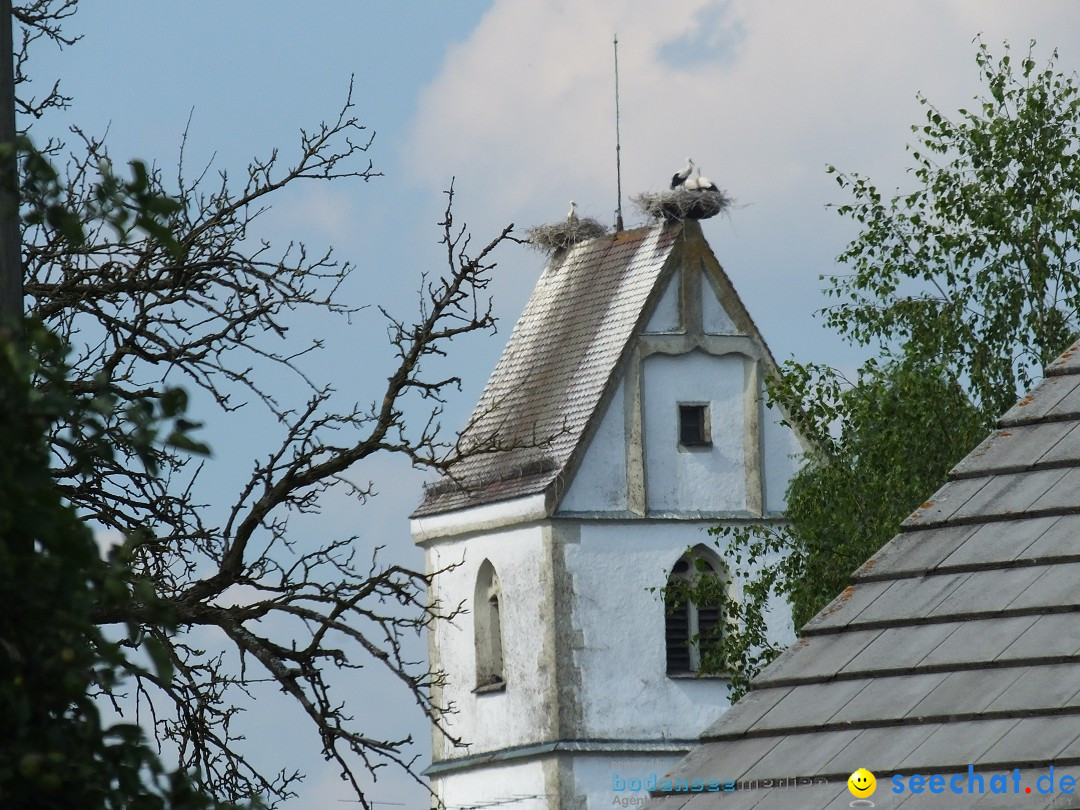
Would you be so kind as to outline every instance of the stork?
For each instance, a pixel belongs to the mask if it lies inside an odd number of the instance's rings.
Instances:
[[[693,168],[693,162],[691,158],[687,156],[685,168],[673,175],[671,182],[671,189],[675,189],[685,183],[690,176]]]
[[[685,182],[685,187],[690,190],[701,191],[718,191],[717,186],[707,177],[701,176],[699,167],[695,169],[695,176]]]
[[[570,208],[566,216],[567,223],[574,224],[578,222],[578,218],[576,212],[576,205],[575,201],[571,200],[570,203]]]

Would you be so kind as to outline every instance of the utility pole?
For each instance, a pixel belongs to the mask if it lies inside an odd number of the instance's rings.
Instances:
[[[0,245],[0,321],[13,321],[23,316],[23,274],[21,260],[21,235],[19,213],[17,157],[16,149],[13,30],[11,0],[0,0],[0,151]]]

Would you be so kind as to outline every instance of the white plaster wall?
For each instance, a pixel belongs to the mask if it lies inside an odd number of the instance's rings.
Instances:
[[[608,405],[598,429],[591,442],[569,489],[560,504],[561,511],[627,511],[626,435],[624,398],[625,384],[624,379],[619,384]]]
[[[679,294],[679,272],[674,272],[671,277],[659,301],[644,330],[646,334],[664,334],[681,332],[683,328],[683,323],[680,315]]]
[[[705,334],[718,335],[727,335],[740,334],[738,329],[720,302],[707,274],[703,272],[700,284],[701,296],[702,327]]]
[[[746,509],[745,427],[744,398],[747,359],[741,355],[710,356],[700,351],[675,356],[655,354],[645,358],[642,365],[644,445],[647,508],[651,511],[736,511]],[[678,402],[709,402],[712,447],[688,449],[679,446]]]
[[[434,732],[433,753],[435,761],[548,739],[555,719],[546,709],[553,686],[554,663],[551,659],[552,628],[544,621],[551,615],[550,558],[544,530],[535,525],[470,536],[434,545],[427,550],[428,571],[459,563],[456,568],[436,576],[432,591],[446,611],[464,600],[467,611],[451,621],[438,621],[432,631],[437,654],[432,662],[447,674],[441,697],[442,703],[452,702],[459,711],[445,718],[451,732],[470,746],[466,749],[452,747],[439,732]],[[506,689],[501,692],[474,694],[476,682],[474,627],[472,605],[478,569],[484,559],[491,560],[501,584],[500,616]]]
[[[695,739],[730,706],[727,680],[711,678],[668,678],[664,634],[665,610],[661,594],[648,591],[663,586],[673,565],[689,546],[712,543],[705,530],[714,523],[706,521],[580,521],[580,542],[565,545],[565,563],[572,576],[572,631],[580,633],[580,643],[574,653],[574,665],[581,679],[580,733],[586,738],[632,740]]]
[[[464,770],[432,778],[432,788],[448,810],[462,810],[496,806],[502,810],[547,810],[556,805],[546,794],[543,762],[538,759],[521,762]]]
[[[610,808],[633,808],[642,806],[648,798],[647,786],[651,780],[660,781],[682,757],[677,754],[634,753],[619,753],[582,755],[574,758],[572,769],[576,795],[584,797],[588,810],[606,810]],[[615,777],[623,783],[621,791]]]
[[[770,408],[762,403],[763,465],[765,473],[765,513],[775,515],[783,512],[786,507],[785,497],[788,483],[800,466],[803,449],[795,433],[788,427],[782,424],[783,415],[777,407]],[[762,397],[764,397],[764,387],[762,387]]]

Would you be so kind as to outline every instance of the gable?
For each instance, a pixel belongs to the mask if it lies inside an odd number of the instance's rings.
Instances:
[[[771,355],[694,222],[695,233],[673,259],[638,332],[617,369],[617,386],[602,405],[594,431],[587,434],[577,451],[579,460],[570,467],[570,481],[557,507],[558,514],[618,517],[663,516],[730,518],[777,517],[783,511],[783,496],[802,447],[777,410],[764,407],[764,378],[773,368]],[[680,441],[679,422],[683,408],[698,409],[708,421],[708,442],[688,447]]]

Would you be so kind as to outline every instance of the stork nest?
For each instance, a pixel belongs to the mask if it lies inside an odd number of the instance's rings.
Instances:
[[[527,230],[528,240],[532,247],[538,251],[550,255],[584,241],[606,235],[609,230],[596,219],[584,217],[572,222],[562,222],[546,225],[535,226]]]
[[[657,220],[681,220],[690,219],[697,220],[710,218],[728,209],[734,200],[724,191],[707,191],[691,190],[680,187],[676,189],[657,193],[644,192],[630,198],[641,212]]]

